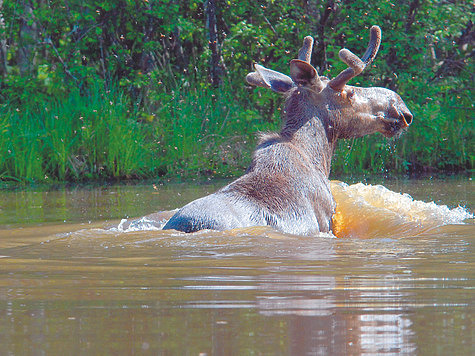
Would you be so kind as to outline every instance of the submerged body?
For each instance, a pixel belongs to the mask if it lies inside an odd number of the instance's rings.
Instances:
[[[302,235],[310,235],[331,230],[335,204],[330,188],[329,178],[332,155],[338,139],[358,137],[377,132],[389,137],[397,135],[412,122],[412,115],[398,94],[385,88],[361,88],[346,85],[347,81],[360,73],[374,58],[379,47],[381,31],[374,25],[371,29],[371,38],[367,51],[361,59],[346,49],[340,50],[340,57],[349,67],[332,80],[320,76],[310,62],[313,41],[312,37],[306,37],[298,59],[290,61],[290,77],[258,65],[255,72],[249,74],[246,79],[250,84],[267,88],[285,95],[286,99],[283,127],[279,134],[264,135],[261,139],[248,170],[243,176],[213,194],[196,200],[181,208],[167,223],[163,228],[191,232],[205,229],[222,230],[253,226],[270,226],[281,232]]]
[[[163,229],[172,229],[188,232],[192,232],[204,229],[225,230],[242,227],[255,226],[270,226],[282,232],[301,235],[309,235],[319,232],[327,232],[331,230],[331,220],[335,207],[335,203],[330,190],[330,183],[326,175],[313,164],[304,153],[296,149],[291,142],[276,141],[271,137],[259,145],[251,165],[246,174],[213,194],[196,200],[186,205],[181,209],[169,220]],[[261,162],[264,156],[266,162]]]

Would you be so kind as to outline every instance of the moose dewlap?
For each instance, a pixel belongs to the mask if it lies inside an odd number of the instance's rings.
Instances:
[[[349,66],[332,80],[318,75],[317,71],[310,63],[314,38],[306,36],[297,58],[290,62],[290,77],[281,73],[256,64],[255,71],[247,75],[246,79],[249,84],[271,89],[286,96],[285,111],[281,133],[263,135],[260,139],[247,173],[215,193],[193,201],[182,208],[168,221],[164,228],[190,232],[206,229],[221,230],[260,225],[267,225],[285,233],[308,235],[331,230],[335,204],[330,188],[329,176],[332,156],[338,139],[356,137],[378,132],[388,137],[395,136],[410,125],[413,116],[397,93],[384,88],[364,88],[347,85],[348,81],[362,72],[375,59],[381,40],[381,29],[374,25],[370,30],[370,41],[365,54],[360,58],[347,49],[341,49],[339,58]]]

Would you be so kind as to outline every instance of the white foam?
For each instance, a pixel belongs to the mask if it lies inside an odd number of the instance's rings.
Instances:
[[[128,219],[122,219],[117,227],[118,228],[113,227],[109,230],[112,231],[125,232],[148,231],[154,231],[161,230],[167,220],[159,221],[155,221],[150,219],[146,217],[143,217],[136,220],[134,220],[129,223]]]
[[[475,217],[471,213],[464,208],[460,206],[451,209],[446,205],[439,205],[433,202],[425,202],[416,200],[407,194],[396,193],[381,185],[368,185],[361,183],[354,184],[349,186],[345,183],[338,183],[353,200],[354,198],[356,204],[361,206],[374,208],[378,210],[384,210],[390,212],[395,213],[405,220],[410,221],[440,225],[453,224],[463,224],[465,220]]]

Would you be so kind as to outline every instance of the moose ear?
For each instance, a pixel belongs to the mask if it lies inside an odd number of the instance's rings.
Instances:
[[[249,73],[246,77],[246,80],[249,84],[267,88],[271,88],[274,92],[284,93],[291,89],[291,88],[295,86],[291,78],[279,72],[268,69],[260,65],[256,64],[255,65],[256,72]]]
[[[290,63],[290,74],[292,79],[296,84],[305,86],[312,85],[316,85],[320,82],[318,74],[316,69],[310,64],[308,62],[297,59],[293,59]]]
[[[268,88],[269,87],[264,81],[261,76],[258,72],[252,72],[248,74],[247,73],[246,79],[247,83],[251,85],[256,86]]]

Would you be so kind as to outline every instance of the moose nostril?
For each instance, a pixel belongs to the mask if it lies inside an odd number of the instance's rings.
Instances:
[[[407,112],[406,112],[404,113],[403,114],[404,119],[405,123],[409,126],[412,122],[413,116],[411,113]]]

